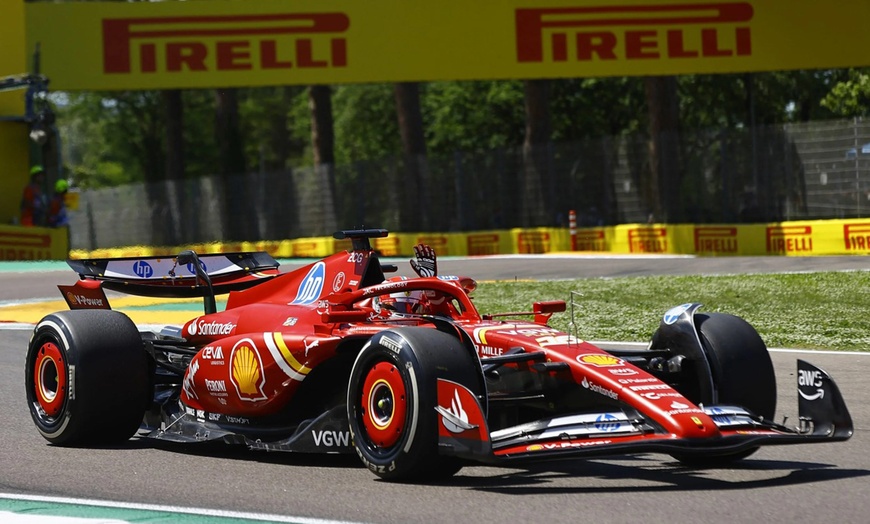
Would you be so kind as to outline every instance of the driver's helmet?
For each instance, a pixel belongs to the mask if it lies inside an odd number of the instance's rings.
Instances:
[[[410,291],[400,291],[386,296],[380,297],[379,303],[380,307],[389,311],[401,314],[424,314],[428,312],[428,301],[424,290],[412,290]],[[406,280],[406,277],[393,277],[387,281],[397,281]]]

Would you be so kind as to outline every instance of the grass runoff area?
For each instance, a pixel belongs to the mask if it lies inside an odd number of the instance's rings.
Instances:
[[[704,304],[700,312],[722,312],[742,317],[756,328],[768,347],[810,349],[870,351],[870,271],[830,272],[717,276],[661,276],[589,279],[537,282],[482,282],[473,294],[475,304],[482,314],[512,311],[531,311],[531,303],[537,300],[564,300],[569,303],[567,312],[554,314],[549,323],[552,327],[570,332],[585,340],[648,342],[665,312],[673,306],[692,302]],[[572,295],[574,300],[574,321],[577,330],[570,330]]]

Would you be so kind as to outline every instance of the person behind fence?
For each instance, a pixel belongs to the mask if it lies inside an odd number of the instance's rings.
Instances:
[[[69,225],[65,199],[68,192],[69,186],[68,182],[63,179],[59,179],[55,184],[55,191],[49,203],[48,224],[51,227],[63,227]]]
[[[20,223],[24,226],[42,226],[46,225],[46,216],[48,204],[46,196],[43,190],[46,175],[42,166],[33,166],[30,172],[30,182],[24,189],[21,202],[21,212]]]

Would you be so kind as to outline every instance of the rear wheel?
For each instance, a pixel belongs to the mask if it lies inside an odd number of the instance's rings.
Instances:
[[[452,476],[463,466],[458,458],[438,455],[437,378],[444,378],[459,383],[478,395],[482,392],[473,357],[458,339],[446,333],[428,328],[406,328],[386,331],[375,335],[358,356],[351,372],[348,393],[348,416],[354,447],[365,465],[381,478],[397,481],[435,480]]]
[[[25,383],[28,406],[37,429],[48,441],[60,445],[79,445],[112,444],[128,440],[138,429],[150,398],[147,358],[139,332],[130,319],[119,312],[102,310],[76,310],[55,313],[45,317],[37,324],[28,348],[25,367]]]
[[[718,397],[714,399],[711,394],[698,393],[698,398],[689,398],[696,403],[732,405],[739,406],[767,419],[773,419],[776,407],[776,386],[774,369],[765,344],[755,329],[740,317],[719,313],[696,313],[694,317],[702,347],[705,353]],[[696,466],[708,466],[719,465],[744,458],[756,452],[758,447],[729,454],[695,456],[674,453],[673,457],[684,463]]]

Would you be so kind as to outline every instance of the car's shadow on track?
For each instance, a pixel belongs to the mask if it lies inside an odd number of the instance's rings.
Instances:
[[[517,468],[503,469],[472,463],[451,478],[425,484],[513,495],[574,493],[581,492],[600,493],[693,491],[704,490],[716,491],[787,486],[865,477],[870,476],[870,470],[841,468],[834,464],[814,462],[755,459],[749,458],[724,467],[706,468],[689,468],[665,456],[650,454],[642,454],[596,460],[579,460],[528,465]],[[355,454],[310,454],[255,451],[242,446],[217,443],[188,444],[139,439],[128,442],[130,448],[151,448],[173,453],[212,458],[218,460],[234,460],[300,467],[347,469],[362,469],[363,465]],[[586,479],[579,487],[575,482],[566,487],[564,479]],[[487,468],[484,475],[475,475],[475,468]],[[374,482],[384,482],[372,476]]]
[[[788,486],[870,476],[870,470],[840,468],[833,464],[793,461],[747,459],[725,467],[707,468],[688,468],[675,461],[654,456],[637,455],[621,458],[610,458],[605,461],[581,460],[564,463],[526,466],[519,471],[487,477],[462,476],[462,471],[448,484],[494,493],[523,495],[541,493],[551,494],[584,492],[599,493],[695,491],[702,490],[717,491]],[[593,486],[564,486],[561,479],[578,477],[594,479]],[[637,464],[642,460],[649,464]]]
[[[356,454],[318,454],[279,452],[270,452],[250,449],[242,445],[234,445],[216,442],[190,443],[183,443],[146,439],[131,440],[130,444],[142,448],[158,449],[165,452],[227,460],[235,460],[301,467],[336,468],[364,468]]]

